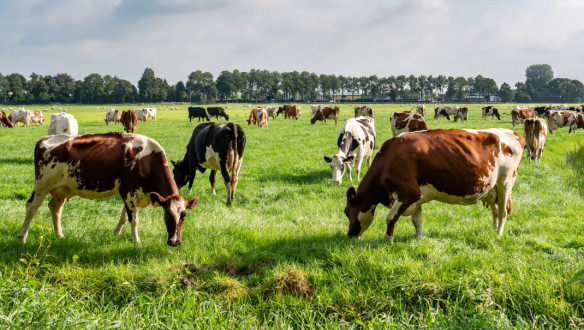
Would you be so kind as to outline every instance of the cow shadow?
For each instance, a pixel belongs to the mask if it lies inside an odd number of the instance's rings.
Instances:
[[[292,173],[288,172],[276,175],[270,176],[263,176],[258,179],[261,182],[281,182],[302,184],[306,184],[323,183],[331,177],[331,170],[315,170],[310,172],[300,173]]]
[[[32,165],[34,162],[33,158],[1,158],[0,161],[4,164],[23,165]]]

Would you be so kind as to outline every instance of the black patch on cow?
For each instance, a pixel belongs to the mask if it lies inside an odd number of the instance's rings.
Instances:
[[[35,192],[33,191],[30,197],[27,202],[27,203],[31,203],[33,201],[35,194]]]

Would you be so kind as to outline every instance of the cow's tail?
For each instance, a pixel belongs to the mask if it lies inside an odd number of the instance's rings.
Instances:
[[[238,142],[237,129],[234,123],[230,123],[227,125],[230,125],[233,132],[233,148],[234,152],[233,167],[234,169],[236,166],[236,162],[237,162],[239,158],[238,153]]]

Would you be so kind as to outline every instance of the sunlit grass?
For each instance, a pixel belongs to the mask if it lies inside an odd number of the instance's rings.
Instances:
[[[337,136],[343,122],[352,116],[352,106],[342,104],[340,125],[309,124],[310,106],[302,104],[303,114],[299,121],[277,119],[261,130],[244,122],[251,109],[232,104],[227,111],[232,121],[243,126],[248,140],[233,206],[225,206],[225,187],[217,176],[217,196],[211,196],[208,174],[197,173],[192,196],[200,196],[200,203],[187,218],[183,231],[183,246],[176,248],[167,247],[161,209],[151,207],[139,211],[141,245],[134,245],[128,226],[118,238],[111,235],[123,207],[119,197],[96,201],[73,198],[64,207],[62,223],[65,239],[54,236],[46,199],[33,221],[26,246],[16,239],[24,218],[25,205],[34,185],[33,149],[37,140],[45,135],[51,111],[44,126],[0,130],[0,247],[0,325],[28,327],[243,327],[385,327],[389,326],[480,327],[500,328],[584,326],[584,230],[581,222],[584,191],[582,130],[570,135],[565,128],[548,137],[541,165],[522,163],[513,193],[513,214],[508,219],[502,239],[497,237],[492,227],[490,211],[479,204],[465,207],[432,202],[423,206],[425,239],[416,239],[409,217],[401,219],[396,225],[394,245],[384,241],[386,209],[378,207],[376,219],[361,241],[346,239],[348,224],[343,212],[346,190],[351,184],[345,177],[340,187],[332,184],[330,168],[322,156],[335,154]],[[178,111],[159,108],[157,121],[138,126],[135,132],[154,138],[165,148],[168,159],[181,160],[196,121],[189,123],[185,104]],[[78,118],[80,134],[123,130],[121,126],[105,126],[105,110],[90,106],[69,106],[67,111]],[[508,113],[501,121],[481,118],[480,105],[471,105],[467,124],[433,119],[431,105],[427,117],[429,128],[464,128],[512,127]],[[409,109],[408,105],[374,105],[378,146],[391,136],[389,113]],[[498,105],[500,112],[510,113],[514,105]]]

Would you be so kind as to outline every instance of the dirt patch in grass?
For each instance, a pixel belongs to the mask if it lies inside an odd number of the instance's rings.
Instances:
[[[293,295],[308,300],[312,298],[314,294],[314,287],[307,274],[300,270],[291,268],[284,273],[277,274],[274,278],[267,282],[262,288],[262,292],[266,295]]]

